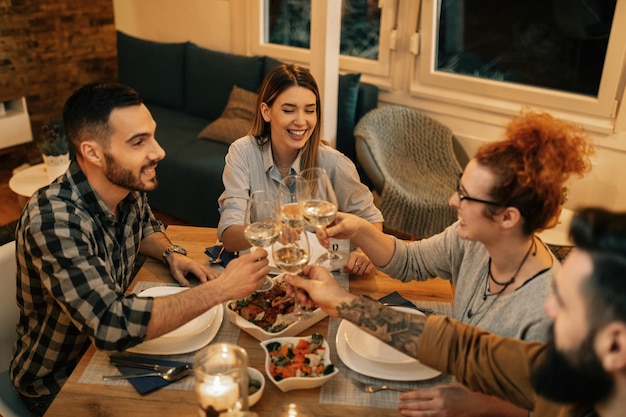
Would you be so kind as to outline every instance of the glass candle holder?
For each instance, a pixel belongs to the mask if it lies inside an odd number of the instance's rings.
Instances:
[[[235,413],[248,410],[248,360],[246,351],[238,346],[226,343],[212,344],[196,353],[193,362],[195,378],[195,387],[196,395],[199,406],[198,417],[217,417],[223,412]]]

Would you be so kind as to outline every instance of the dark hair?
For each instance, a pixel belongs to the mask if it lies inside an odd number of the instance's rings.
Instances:
[[[587,315],[592,329],[598,329],[610,322],[616,320],[626,322],[626,212],[617,213],[600,208],[587,208],[578,212],[573,218],[570,227],[570,237],[578,249],[586,251],[590,255],[593,265],[593,270],[582,291],[586,295]]]
[[[271,131],[270,123],[265,121],[260,113],[261,103],[266,103],[270,108],[278,96],[286,90],[291,87],[297,86],[307,88],[315,94],[316,100],[316,111],[317,123],[311,137],[302,150],[301,165],[302,170],[309,168],[315,167],[317,163],[317,155],[321,139],[320,135],[321,123],[321,103],[319,90],[314,77],[308,70],[301,66],[290,64],[282,64],[273,69],[266,75],[260,88],[257,103],[257,108],[252,127],[248,134],[254,136],[261,146],[271,139],[270,135]]]
[[[589,157],[594,151],[583,128],[557,119],[546,113],[524,109],[519,116],[507,124],[504,140],[487,143],[481,146],[477,152],[475,158],[479,164],[489,169],[495,174],[496,180],[489,193],[490,199],[518,208],[524,219],[523,232],[527,235],[551,227],[557,219],[564,200],[564,184],[571,174],[581,176],[590,169]],[[502,208],[496,207],[486,207],[493,216]]]
[[[86,138],[96,139],[106,146],[108,141],[110,131],[109,120],[110,115],[113,109],[140,105],[144,102],[141,96],[133,88],[120,84],[112,84],[95,83],[85,85],[74,92],[65,103],[63,111],[63,122],[67,137],[76,151],[82,141]]]

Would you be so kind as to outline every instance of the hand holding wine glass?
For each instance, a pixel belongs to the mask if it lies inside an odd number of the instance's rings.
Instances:
[[[304,179],[296,182],[296,197],[301,212],[308,223],[315,228],[324,228],[329,224],[333,222],[338,209],[337,199],[332,186],[331,182],[324,169],[320,168],[311,168],[302,171],[300,176]],[[345,257],[339,253],[328,249],[326,253],[322,255],[316,260],[316,264],[324,266],[331,270],[339,269],[343,264]]]
[[[259,190],[252,193],[248,202],[245,218],[244,236],[251,246],[260,248],[269,246],[278,238],[280,229],[275,197],[272,193],[263,190]],[[273,286],[273,282],[268,276],[265,282],[259,290],[264,291],[269,289]]]
[[[276,194],[276,203],[283,223],[281,229],[279,237],[273,245],[272,255],[275,263],[282,271],[293,274],[299,273],[308,262],[310,258],[310,246],[305,228],[306,222],[300,210],[297,202],[296,187],[297,182],[303,180],[301,176],[291,175],[283,179]],[[287,320],[293,319],[298,320],[310,317],[310,312],[305,311],[300,302],[294,288],[294,296],[295,308],[294,312],[288,315]]]
[[[281,236],[273,243],[272,250],[273,259],[277,267],[284,272],[292,274],[299,274],[310,259],[310,250],[309,243],[306,232],[304,228],[296,229],[284,224],[281,229]],[[297,294],[297,290],[294,288],[294,300],[295,306],[293,312],[282,316],[282,319],[288,321],[308,319],[312,313],[306,310],[301,304]]]

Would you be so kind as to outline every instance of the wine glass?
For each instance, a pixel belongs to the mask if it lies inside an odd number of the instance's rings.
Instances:
[[[301,176],[292,174],[282,179],[276,194],[276,201],[278,206],[279,216],[280,220],[286,225],[295,229],[304,229],[307,223],[303,216],[298,204],[296,190],[296,182],[304,180]]]
[[[251,194],[247,205],[244,223],[244,236],[251,246],[259,248],[271,245],[279,237],[280,227],[277,212],[276,202],[274,194],[263,190],[258,190]],[[258,291],[265,291],[270,289],[273,285],[272,279],[266,276],[266,281],[261,286]]]
[[[338,208],[336,196],[329,178],[324,169],[320,168],[309,168],[301,172],[300,176],[304,179],[296,182],[296,197],[301,212],[308,223],[315,228],[323,229],[334,220]],[[329,249],[322,255],[315,260],[315,264],[324,266],[331,270],[339,269],[344,262],[345,257],[341,254],[334,250],[334,245],[330,245],[333,250]]]
[[[283,224],[278,239],[272,244],[272,252],[274,263],[284,272],[292,274],[299,274],[310,259],[310,250],[308,238],[305,230],[303,226],[298,228],[291,227],[287,224]],[[282,319],[286,321],[301,320],[309,318],[312,312],[306,310],[302,305],[298,297],[297,291],[294,287],[294,312],[282,315]]]

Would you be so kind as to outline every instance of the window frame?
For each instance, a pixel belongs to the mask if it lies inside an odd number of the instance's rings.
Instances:
[[[610,131],[616,116],[620,88],[620,81],[624,75],[623,66],[626,59],[626,14],[626,0],[617,0],[613,23],[607,49],[606,60],[597,97],[593,97],[547,89],[439,71],[435,70],[436,36],[439,8],[439,0],[421,0],[420,28],[416,32],[420,45],[411,67],[410,95],[415,96],[436,96],[440,99],[462,105],[476,105],[476,101],[481,101],[481,106],[493,111],[503,111],[509,114],[512,109],[518,109],[522,105],[552,109],[562,112],[576,113],[596,120],[588,122],[596,125],[602,131]],[[606,123],[611,120],[610,126]]]

